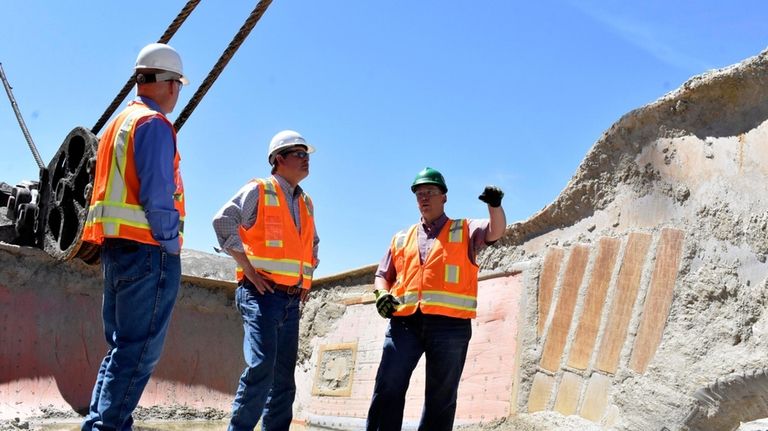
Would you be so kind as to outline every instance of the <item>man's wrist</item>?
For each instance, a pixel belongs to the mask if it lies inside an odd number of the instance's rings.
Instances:
[[[178,236],[177,238],[166,240],[157,240],[162,250],[170,254],[176,255],[180,254],[180,246]]]

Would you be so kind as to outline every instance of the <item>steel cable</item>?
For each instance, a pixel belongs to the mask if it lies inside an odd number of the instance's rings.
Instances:
[[[178,132],[196,107],[215,81],[243,42],[269,6],[273,0],[261,0],[256,6],[238,32],[223,53],[208,75],[184,108],[174,123],[175,130]]]
[[[118,107],[123,101],[135,84],[135,74],[132,74],[124,86],[92,128],[91,131],[94,135],[98,135],[99,132]],[[157,43],[167,43],[181,26],[194,9],[199,4],[200,0],[189,0],[159,39]]]
[[[45,166],[28,130],[12,92],[12,88],[9,83],[0,62],[0,78],[2,81],[12,106],[14,112],[23,134],[39,168],[41,169]]]

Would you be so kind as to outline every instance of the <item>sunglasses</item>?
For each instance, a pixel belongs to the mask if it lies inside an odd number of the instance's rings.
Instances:
[[[307,151],[301,150],[296,150],[298,151],[294,151],[283,153],[282,155],[283,157],[294,156],[300,159],[305,159],[309,157],[309,153]]]
[[[170,80],[165,80],[165,82],[173,82],[177,84],[178,84],[178,88],[180,89],[183,87],[183,83],[181,80],[177,79],[168,79]]]

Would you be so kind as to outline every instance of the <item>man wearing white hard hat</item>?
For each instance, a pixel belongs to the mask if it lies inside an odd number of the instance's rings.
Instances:
[[[300,305],[307,297],[312,281],[312,274],[318,263],[317,253],[319,240],[315,230],[314,209],[311,199],[298,184],[308,176],[310,155],[314,150],[298,132],[286,130],[278,133],[271,139],[267,153],[267,159],[272,168],[270,177],[253,179],[240,189],[214,216],[213,225],[220,247],[233,257],[238,264],[237,275],[236,305],[243,319],[244,329],[244,353],[246,367],[239,380],[229,427],[230,431],[253,430],[261,418],[263,430],[289,430],[292,419],[292,406],[296,391],[294,372],[298,352]]]
[[[82,425],[82,430],[132,430],[132,414],[160,357],[179,287],[181,270],[180,253],[185,207],[175,129],[165,115],[174,109],[182,86],[187,84],[179,54],[169,45],[154,43],[142,48],[134,66],[138,96],[105,128],[98,147],[92,195],[82,239],[100,245],[104,280],[102,314],[106,341],[109,347],[98,371],[87,416]]]

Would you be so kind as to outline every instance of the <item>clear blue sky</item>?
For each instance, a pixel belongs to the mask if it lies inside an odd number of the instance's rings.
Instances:
[[[476,197],[487,183],[503,187],[509,223],[526,219],[555,199],[599,136],[625,113],[654,101],[695,75],[752,57],[768,46],[768,3],[761,1],[476,1],[275,1],[179,133],[179,140],[188,206],[185,247],[211,252],[216,241],[209,221],[222,203],[250,178],[267,175],[266,148],[271,135],[282,129],[296,129],[318,149],[311,159],[311,174],[302,184],[314,199],[321,242],[319,276],[328,275],[379,261],[393,233],[419,220],[409,185],[417,172],[427,165],[443,171],[449,186],[447,214],[453,217],[487,217],[487,209]],[[158,39],[185,2],[49,1],[4,1],[0,31],[0,58],[33,138],[47,165],[70,130],[79,125],[91,127],[127,80],[139,48]],[[255,5],[256,1],[203,1],[170,43],[181,53],[192,86],[183,90],[173,121]],[[38,170],[4,94],[0,94],[0,180],[10,183],[37,178]]]

